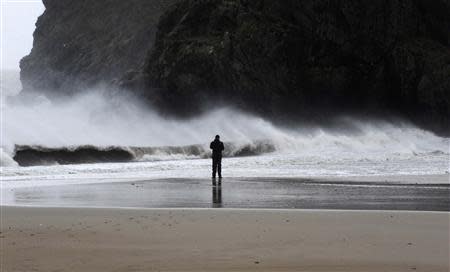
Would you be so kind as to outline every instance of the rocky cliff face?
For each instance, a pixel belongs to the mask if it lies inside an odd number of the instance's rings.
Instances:
[[[43,0],[46,9],[43,15],[37,20],[33,46],[31,54],[21,60],[21,78],[25,91],[38,91],[48,93],[52,96],[71,94],[100,83],[109,83],[114,80],[121,78],[129,71],[139,69],[144,63],[145,57],[152,48],[158,21],[160,16],[175,0]]]
[[[267,115],[284,116],[328,117],[336,112],[377,112],[388,111],[400,114],[430,128],[445,131],[449,130],[450,82],[450,1],[430,1],[404,0],[376,1],[370,0],[354,1],[290,0],[278,1],[264,0],[242,1],[221,0],[203,1],[187,0],[179,3],[161,18],[155,48],[147,63],[149,86],[158,86],[157,92],[150,95],[183,112],[187,111],[191,105],[220,98]]]
[[[22,61],[22,78],[26,86],[41,89],[52,89],[59,93],[70,91],[75,81],[88,85],[99,81],[120,78],[121,86],[140,90],[149,101],[164,111],[180,115],[197,113],[199,109],[210,104],[227,103],[276,119],[327,118],[337,113],[380,114],[388,112],[401,115],[429,129],[449,134],[450,127],[450,0],[351,0],[347,1],[313,0],[179,0],[171,7],[169,1],[119,0],[46,0],[47,11],[38,21],[33,52]],[[154,44],[155,24],[159,19],[158,28]]]

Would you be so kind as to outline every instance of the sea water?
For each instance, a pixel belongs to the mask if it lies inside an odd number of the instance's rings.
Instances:
[[[87,145],[100,149],[113,146],[122,147],[150,147],[200,145],[207,151],[209,143],[216,134],[220,134],[223,141],[234,143],[233,149],[263,141],[270,143],[275,149],[270,152],[256,152],[252,156],[223,158],[224,177],[331,177],[401,175],[440,175],[449,173],[449,138],[443,138],[403,121],[369,120],[343,116],[335,119],[333,126],[307,125],[300,124],[288,127],[280,127],[263,118],[228,107],[210,110],[194,119],[180,120],[165,118],[131,98],[121,95],[111,96],[105,87],[89,90],[66,101],[54,102],[41,95],[30,101],[24,102],[14,98],[20,90],[17,72],[4,73],[2,85],[1,162],[2,185],[6,187],[49,185],[57,184],[106,182],[135,179],[176,178],[204,178],[210,176],[211,160],[202,155],[185,152],[172,153],[162,149],[158,152],[138,157],[134,161],[123,163],[104,163],[69,165],[58,164],[20,167],[14,159],[16,145],[29,145],[50,148],[74,148]]]

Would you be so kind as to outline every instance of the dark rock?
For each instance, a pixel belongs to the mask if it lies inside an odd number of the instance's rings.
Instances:
[[[74,93],[103,82],[108,82],[140,93],[163,112],[180,116],[191,116],[212,105],[229,104],[275,119],[318,119],[325,120],[337,114],[380,115],[399,115],[436,132],[450,135],[450,0],[444,0],[334,0],[177,0],[78,0],[45,0],[46,12],[38,19],[33,50],[21,63],[24,90],[42,90],[55,94]]]
[[[174,0],[77,0],[44,0],[45,12],[39,18],[36,24],[33,47],[31,53],[21,60],[21,79],[25,92],[35,91],[47,93],[54,97],[78,92],[102,83],[107,83],[122,78],[129,70],[136,70],[144,64],[145,57],[152,47],[158,21],[161,14]]]
[[[179,114],[196,113],[195,109],[217,102],[230,102],[247,110],[252,110],[270,117],[307,118],[327,118],[337,113],[396,113],[408,118],[423,126],[441,132],[449,132],[450,80],[450,1],[419,1],[409,0],[371,1],[324,1],[310,0],[260,1],[216,0],[205,1],[185,0],[178,3],[161,17],[154,49],[146,65],[148,97],[163,108]]]

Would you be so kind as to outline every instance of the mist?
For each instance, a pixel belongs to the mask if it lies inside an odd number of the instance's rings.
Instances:
[[[197,144],[207,146],[216,134],[220,134],[223,141],[250,145],[256,141],[270,141],[276,147],[276,152],[287,153],[295,153],[305,157],[317,156],[330,158],[357,157],[383,157],[389,154],[402,154],[411,155],[429,152],[439,152],[448,153],[448,139],[439,137],[406,123],[393,123],[377,120],[370,121],[347,117],[340,117],[334,122],[342,125],[333,127],[319,126],[313,127],[300,125],[289,128],[281,128],[266,120],[257,116],[239,111],[231,107],[223,107],[219,109],[211,110],[196,118],[185,120],[165,118],[133,97],[123,95],[127,92],[118,92],[114,95],[106,88],[97,88],[58,102],[52,101],[44,96],[37,96],[33,99],[25,101],[15,98],[20,90],[16,77],[9,75],[10,83],[3,94],[1,109],[3,115],[2,130],[2,165],[12,165],[11,158],[17,145],[34,145],[51,148],[74,147],[88,145],[99,147],[118,146],[148,147],[167,146],[181,146]]]

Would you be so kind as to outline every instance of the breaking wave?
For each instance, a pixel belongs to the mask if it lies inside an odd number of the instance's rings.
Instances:
[[[150,161],[196,159],[209,157],[208,143],[219,133],[227,144],[225,156],[232,157],[261,155],[271,152],[303,161],[319,162],[349,159],[357,161],[366,160],[385,160],[393,157],[436,156],[449,156],[449,139],[440,137],[399,120],[391,121],[371,120],[343,117],[336,118],[328,125],[292,124],[288,127],[280,127],[262,118],[230,108],[212,109],[204,115],[188,120],[179,120],[167,118],[158,114],[134,99],[119,93],[112,95],[110,90],[89,90],[66,101],[51,101],[41,95],[25,101],[17,97],[10,99],[2,99],[1,107],[2,119],[2,140],[0,146],[0,167],[12,167],[30,165],[67,164],[107,162]],[[13,83],[10,92],[2,95],[11,96],[18,94]]]
[[[99,147],[86,145],[86,146],[55,148],[50,148],[39,146],[19,146],[15,147],[13,160],[21,166],[52,165],[55,164],[77,164],[94,163],[117,162],[150,161],[179,160],[207,158],[211,155],[206,145],[173,146],[155,147],[123,147],[119,146]],[[225,143],[224,157],[237,157],[259,155],[275,151],[274,144],[267,142],[258,141],[251,144]],[[8,164],[13,164],[10,159]]]

